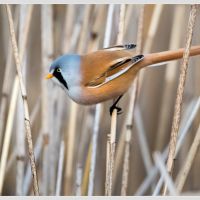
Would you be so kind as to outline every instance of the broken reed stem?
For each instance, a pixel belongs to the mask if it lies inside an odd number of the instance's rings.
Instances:
[[[105,189],[105,193],[107,196],[109,188],[108,182],[109,184],[109,177],[110,171],[109,173],[110,167],[110,163],[108,157],[109,159],[110,151],[110,134],[107,134],[107,138],[106,149],[106,176]]]
[[[112,26],[113,16],[114,9],[114,5],[109,5],[108,10],[106,26],[105,32],[104,47],[108,47],[110,42]],[[106,153],[107,151],[106,158],[106,172],[105,189],[105,195],[108,195],[109,193],[109,189],[110,181],[109,183],[110,178],[109,180],[110,168],[110,159],[109,161],[110,157],[110,134],[108,134],[107,137],[107,149]]]
[[[187,157],[180,171],[177,176],[175,183],[177,189],[180,193],[182,190],[184,185],[187,178],[188,174],[190,170],[196,154],[200,143],[200,126],[199,126],[194,139],[190,149],[188,153]]]
[[[32,174],[33,178],[33,190],[35,195],[39,195],[39,192],[36,169],[35,160],[33,149],[33,146],[31,132],[31,127],[29,117],[29,111],[28,106],[26,89],[23,80],[22,73],[20,64],[20,60],[18,51],[17,44],[15,36],[14,26],[11,12],[10,7],[9,5],[6,5],[6,9],[8,18],[10,34],[11,39],[12,43],[13,50],[15,61],[17,72],[17,73],[19,80],[22,98],[23,99],[24,113],[25,126],[27,141],[28,145],[29,157],[31,165]]]
[[[130,103],[129,101],[128,114],[126,123],[125,138],[125,147],[123,167],[122,176],[122,180],[121,195],[124,196],[127,194],[128,180],[129,171],[130,157],[130,144],[132,135],[133,118],[133,114],[135,106],[136,99],[138,86],[138,76],[136,76],[136,78],[133,83],[131,90]],[[144,15],[144,5],[141,6],[138,24],[137,39],[137,50],[136,48],[137,54],[140,54],[141,53],[142,45],[143,25]]]
[[[108,7],[107,19],[106,24],[104,40],[104,44],[103,45],[104,47],[108,47],[110,42],[112,26],[113,16],[114,9],[114,5],[110,4]],[[108,174],[109,174],[110,169],[108,164],[106,164],[106,172],[105,189],[105,194],[108,195],[109,191],[108,193],[109,178]],[[98,110],[102,110],[103,109],[102,104],[97,104],[96,107],[96,114],[94,115],[98,114],[97,111],[97,107],[98,105]],[[106,163],[110,162],[109,161],[108,152],[106,158]],[[107,146],[107,153],[108,151],[108,144]],[[107,143],[109,142],[108,140]]]
[[[107,143],[109,143],[109,150],[107,150],[107,155],[108,155],[107,159],[106,163],[107,161],[106,182],[106,195],[111,196],[112,194],[112,179],[114,166],[115,150],[116,131],[117,121],[117,109],[114,109],[111,116],[111,126],[110,139],[110,143],[108,140]],[[117,40],[117,44],[121,44],[123,40],[124,29],[125,11],[126,7],[125,4],[121,4],[120,8],[119,25]],[[108,148],[108,145],[107,146]]]
[[[109,171],[108,178],[109,176],[108,183],[108,194],[106,195],[111,196],[112,194],[112,186],[113,172],[114,166],[115,150],[116,136],[117,120],[117,111],[118,110],[114,109],[112,114],[111,123],[111,131],[110,136],[109,151],[108,150],[109,154],[109,163],[108,165],[109,169],[108,173]]]
[[[179,85],[178,85],[176,101],[175,105],[173,121],[171,132],[170,142],[169,147],[169,152],[167,162],[167,169],[168,173],[172,175],[173,171],[173,167],[176,149],[176,145],[178,132],[180,124],[181,113],[182,107],[183,95],[186,77],[188,66],[189,57],[190,51],[191,42],[192,42],[193,31],[195,23],[197,11],[197,5],[192,5],[191,7],[188,25],[186,43],[185,50],[183,56],[183,61],[181,66],[181,70],[179,80]],[[163,195],[166,195],[167,190],[167,186],[165,183],[163,191]]]

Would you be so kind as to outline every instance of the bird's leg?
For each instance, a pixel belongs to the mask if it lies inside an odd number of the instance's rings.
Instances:
[[[121,108],[116,106],[119,101],[122,97],[124,95],[120,95],[110,108],[110,115],[112,115],[113,110],[116,109],[117,109],[117,114],[121,114],[122,113],[121,109],[122,110]],[[120,111],[121,111],[121,112],[120,113]]]

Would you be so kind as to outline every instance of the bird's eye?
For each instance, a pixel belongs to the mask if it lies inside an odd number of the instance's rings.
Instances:
[[[59,68],[57,68],[57,72],[61,72],[61,69]]]

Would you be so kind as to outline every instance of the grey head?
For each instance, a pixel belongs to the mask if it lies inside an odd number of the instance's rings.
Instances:
[[[49,71],[66,89],[69,89],[69,87],[79,83],[80,81],[80,75],[79,77],[80,71],[80,64],[81,59],[80,55],[74,54],[66,54],[68,55],[63,55],[54,60],[51,65]]]

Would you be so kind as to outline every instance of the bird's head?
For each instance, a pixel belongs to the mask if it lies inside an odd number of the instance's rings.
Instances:
[[[54,77],[67,89],[69,89],[68,87],[68,83],[73,83],[74,80],[80,71],[80,56],[75,54],[71,54],[73,55],[64,55],[59,57],[55,60],[52,63],[49,69],[49,73],[46,75],[46,79],[50,79]]]

